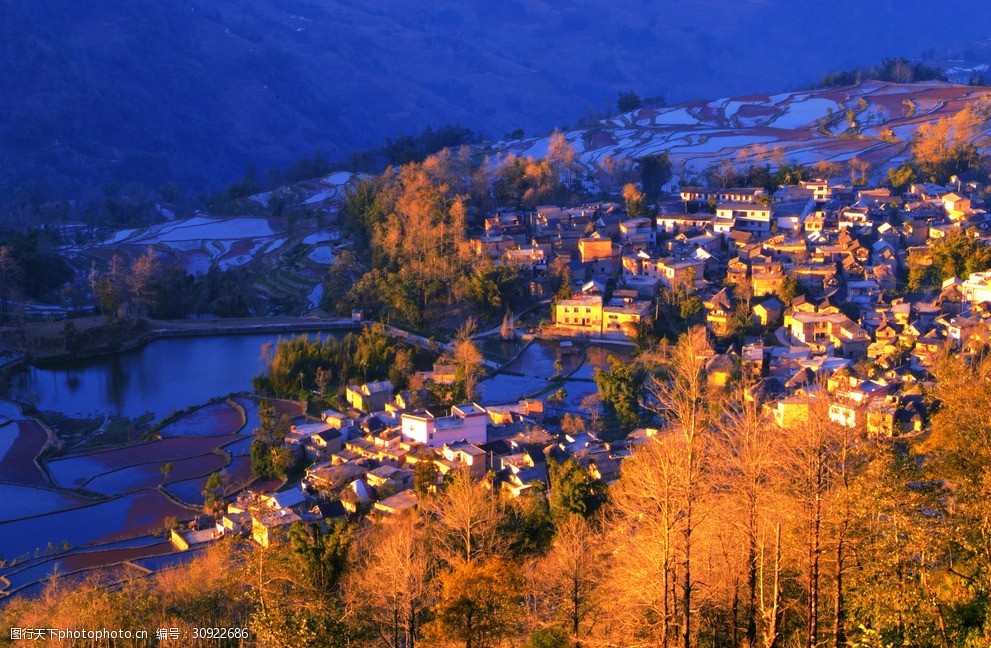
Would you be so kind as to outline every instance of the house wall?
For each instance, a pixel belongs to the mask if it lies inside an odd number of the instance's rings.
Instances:
[[[555,322],[559,325],[598,330],[602,322],[602,306],[590,303],[584,304],[570,300],[564,300],[556,305],[555,312]]]
[[[460,417],[444,417],[443,419],[414,417],[403,415],[401,419],[403,436],[430,447],[439,447],[445,444],[465,440],[471,443],[485,443],[487,439],[487,415]]]
[[[602,239],[580,239],[578,243],[578,247],[582,262],[586,262],[597,259],[609,259],[612,255],[612,240],[607,237]]]

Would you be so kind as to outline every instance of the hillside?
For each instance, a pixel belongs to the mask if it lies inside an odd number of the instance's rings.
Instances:
[[[896,84],[871,81],[859,85],[773,95],[756,95],[684,103],[661,108],[642,109],[607,119],[590,128],[570,130],[564,134],[586,164],[593,163],[607,155],[634,158],[653,153],[668,152],[674,164],[674,183],[695,183],[703,172],[727,161],[738,167],[766,163],[776,168],[781,163],[812,165],[822,161],[846,165],[855,158],[869,165],[872,173],[883,180],[885,169],[897,167],[910,158],[912,137],[920,125],[954,115],[968,105],[991,98],[988,87],[974,87],[935,82],[920,84]],[[501,143],[492,152],[511,153],[539,158],[546,154],[549,137]]]
[[[739,3],[728,0],[682,3],[647,0],[544,2],[415,3],[410,0],[356,5],[338,0],[260,0],[251,4],[227,0],[108,0],[99,3],[55,0],[44,6],[0,0],[0,203],[98,194],[103,182],[160,184],[176,180],[187,192],[227,185],[252,162],[263,172],[319,150],[334,160],[383,142],[383,138],[457,122],[496,139],[520,127],[529,135],[609,111],[618,93],[629,90],[673,101],[750,92],[774,92],[806,85],[828,71],[983,37],[983,20],[919,21],[918,16],[932,7],[921,0],[866,5],[850,0],[836,0],[823,15],[783,1]],[[974,3],[960,0],[942,6],[947,15],[966,16]],[[824,20],[833,16],[858,15],[857,21]]]

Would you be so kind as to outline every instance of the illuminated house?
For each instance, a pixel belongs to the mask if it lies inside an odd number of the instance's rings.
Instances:
[[[439,447],[463,440],[475,444],[487,442],[487,430],[488,414],[486,409],[476,404],[469,403],[452,407],[449,416],[439,417],[424,409],[401,414],[401,431],[405,439],[432,447]]]

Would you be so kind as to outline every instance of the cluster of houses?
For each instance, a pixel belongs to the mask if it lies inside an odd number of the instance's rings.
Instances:
[[[844,425],[863,425],[873,434],[894,434],[921,429],[926,415],[918,384],[929,379],[933,357],[947,346],[968,354],[991,340],[991,271],[946,280],[936,293],[911,294],[900,281],[911,263],[929,264],[929,243],[959,230],[984,242],[991,242],[985,185],[976,177],[953,177],[947,186],[919,182],[899,196],[884,188],[858,188],[842,180],[813,180],[782,187],[770,194],[761,188],[720,188],[686,187],[659,202],[657,218],[629,218],[618,205],[608,203],[573,209],[539,208],[531,214],[501,214],[485,221],[486,235],[473,241],[477,253],[489,255],[496,263],[517,263],[520,256],[540,259],[540,266],[523,264],[539,284],[539,271],[554,262],[566,263],[575,282],[572,298],[554,301],[552,332],[568,336],[623,339],[654,312],[654,300],[662,291],[676,289],[697,296],[703,304],[705,321],[714,338],[737,342],[710,360],[710,380],[720,385],[732,380],[730,373],[750,372],[772,405],[779,425],[795,420],[805,401],[801,392],[828,387],[833,401],[829,418]]]
[[[728,388],[747,375],[777,426],[792,427],[810,421],[810,393],[827,394],[829,420],[882,437],[909,434],[923,430],[927,414],[922,392],[936,354],[947,347],[971,354],[991,340],[991,271],[946,280],[938,291],[927,295],[907,293],[897,278],[905,275],[909,260],[925,259],[927,242],[961,228],[982,239],[989,229],[980,184],[959,179],[953,186],[913,185],[900,197],[882,189],[856,189],[842,182],[812,181],[782,188],[772,194],[752,188],[710,190],[691,186],[660,202],[657,219],[627,218],[620,206],[609,203],[574,209],[542,208],[527,214],[500,214],[485,220],[485,235],[470,240],[476,254],[527,269],[534,295],[545,294],[550,262],[567,264],[575,281],[573,297],[554,301],[554,332],[565,336],[621,339],[653,312],[654,300],[663,289],[698,295],[717,350],[707,360],[707,379],[713,388]],[[417,506],[417,493],[433,487],[451,471],[463,469],[512,498],[548,481],[548,461],[572,459],[593,478],[607,484],[618,479],[620,464],[635,444],[646,442],[660,431],[640,428],[620,442],[604,442],[591,431],[569,436],[543,427],[544,401],[527,399],[513,406],[486,407],[466,402],[440,411],[422,407],[423,395],[396,391],[388,381],[347,387],[347,412],[325,411],[319,421],[296,421],[284,441],[294,454],[312,461],[300,486],[274,495],[244,493],[219,521],[214,533],[239,533],[267,545],[273,532],[295,522],[340,518],[359,511],[385,517]],[[433,377],[440,382],[453,372],[440,366]],[[739,335],[742,316],[747,330]]]
[[[705,302],[708,323],[717,337],[730,334],[742,300],[756,326],[770,327],[785,323],[797,343],[816,346],[831,344],[843,357],[861,356],[873,342],[876,326],[911,316],[911,325],[947,310],[917,302],[908,306],[885,298],[896,292],[910,258],[925,258],[927,242],[966,226],[987,227],[981,182],[955,177],[952,186],[915,183],[900,197],[885,188],[858,189],[846,182],[817,180],[785,186],[770,194],[761,188],[687,188],[660,201],[657,218],[629,218],[617,204],[605,203],[576,208],[538,207],[535,212],[501,214],[485,219],[485,234],[470,240],[475,253],[499,264],[514,264],[530,273],[532,294],[548,296],[546,270],[554,263],[568,265],[573,282],[573,297],[554,301],[554,332],[598,338],[622,338],[653,311],[653,300],[661,291],[678,288],[698,294]],[[780,295],[787,280],[810,298],[788,310]],[[835,313],[831,305],[847,305]]]
[[[542,427],[543,402],[526,400],[515,405],[485,408],[475,403],[462,403],[441,411],[416,406],[422,395],[395,391],[388,380],[347,387],[346,396],[350,408],[344,413],[332,410],[323,411],[319,421],[303,417],[293,422],[283,444],[297,457],[310,463],[301,482],[278,492],[244,491],[214,523],[201,525],[198,530],[176,530],[172,542],[181,550],[226,535],[248,536],[262,546],[269,546],[295,522],[321,523],[361,512],[376,517],[401,513],[417,505],[415,477],[417,464],[430,463],[429,482],[418,487],[431,490],[452,471],[465,470],[475,479],[491,478],[494,486],[516,496],[547,479],[547,459],[555,453],[563,461],[563,446]],[[564,444],[591,444],[592,438],[565,438]]]
[[[897,279],[906,275],[910,262],[928,264],[929,243],[959,230],[985,243],[991,243],[991,222],[986,211],[982,183],[955,177],[952,186],[917,183],[898,197],[886,189],[856,189],[842,182],[812,181],[782,188],[770,196],[759,189],[706,190],[686,187],[679,196],[682,206],[715,205],[715,214],[706,214],[706,221],[660,215],[656,226],[668,235],[669,264],[702,256],[707,260],[703,272],[694,275],[694,287],[703,301],[706,324],[717,340],[738,331],[742,318],[752,336],[710,359],[709,381],[724,385],[735,375],[749,373],[762,391],[777,424],[786,427],[808,421],[808,391],[828,391],[829,419],[837,424],[859,428],[876,435],[895,435],[922,431],[926,416],[920,385],[932,379],[930,372],[935,356],[947,347],[970,355],[991,341],[991,272],[979,272],[945,280],[939,290],[913,295]],[[784,298],[786,282],[791,284],[790,304]]]

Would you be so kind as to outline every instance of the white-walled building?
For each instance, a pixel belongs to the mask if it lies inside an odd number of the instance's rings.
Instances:
[[[984,302],[991,302],[991,271],[972,273],[968,278],[961,286],[964,300],[975,305]]]
[[[449,416],[438,417],[426,410],[419,410],[401,415],[401,428],[404,439],[421,443],[430,447],[437,447],[463,440],[472,443],[485,443],[487,439],[488,411],[479,405],[469,403],[452,407]]]

